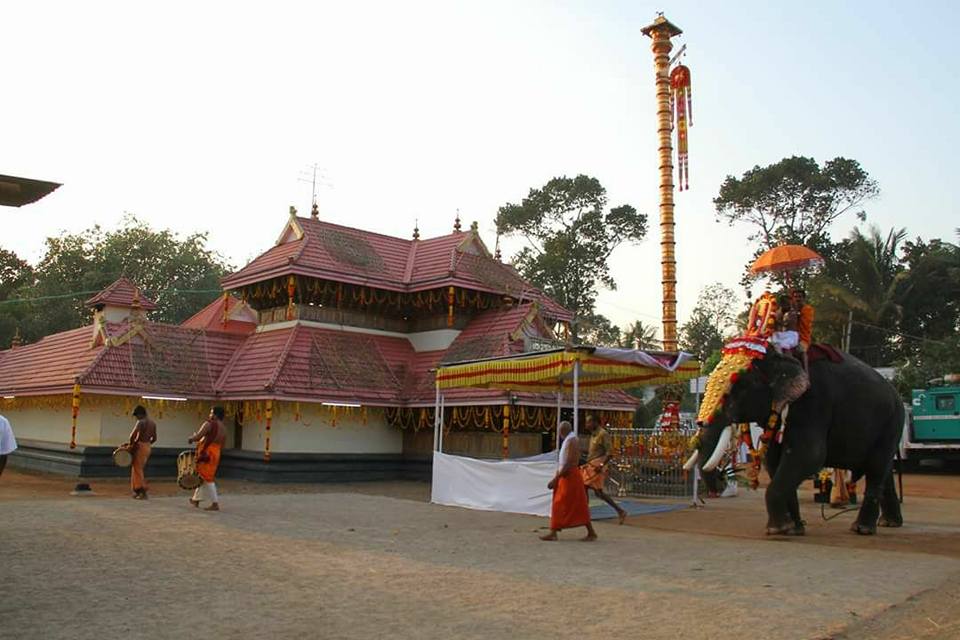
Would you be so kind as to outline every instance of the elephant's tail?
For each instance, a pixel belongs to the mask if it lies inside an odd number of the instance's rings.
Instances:
[[[903,502],[903,483],[902,479],[903,471],[903,460],[901,452],[898,446],[896,451],[897,467],[897,471],[899,490],[899,503],[902,504]]]

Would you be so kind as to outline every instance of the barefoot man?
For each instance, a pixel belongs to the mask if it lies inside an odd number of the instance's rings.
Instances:
[[[196,462],[197,472],[203,482],[196,490],[189,502],[195,507],[199,507],[201,500],[208,500],[212,503],[203,510],[210,511],[219,511],[219,505],[215,477],[220,459],[221,450],[226,438],[226,430],[222,423],[225,415],[223,407],[215,406],[199,430],[189,438],[188,442],[196,444]]]
[[[587,462],[580,468],[584,484],[588,495],[591,488],[595,495],[607,503],[617,512],[619,524],[623,524],[627,514],[604,490],[604,485],[609,473],[608,465],[609,457],[609,437],[605,429],[601,426],[594,431],[595,422],[592,415],[588,414],[586,418],[587,431],[593,433],[589,443]]]
[[[145,467],[151,453],[152,445],[157,439],[156,423],[147,416],[146,408],[138,404],[134,409],[132,415],[138,420],[130,436],[128,446],[132,455],[131,472],[131,487],[134,499],[147,499],[147,483],[145,479]]]
[[[587,529],[587,535],[583,541],[595,541],[597,537],[591,523],[586,491],[579,468],[579,445],[576,435],[572,433],[572,427],[569,421],[562,421],[559,427],[559,435],[562,440],[556,475],[548,484],[548,489],[553,490],[553,495],[550,522],[550,533],[539,538],[545,541],[555,541],[560,530],[584,525]]]

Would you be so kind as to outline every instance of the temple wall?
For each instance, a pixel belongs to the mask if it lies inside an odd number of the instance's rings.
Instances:
[[[195,411],[164,411],[162,415],[151,411],[149,415],[157,425],[157,442],[155,446],[189,449],[191,445],[186,440],[199,428],[206,416],[201,416]],[[101,444],[118,444],[127,440],[136,420],[132,416],[118,415],[112,412],[108,412],[103,415],[101,430]],[[232,447],[234,435],[232,418],[228,415],[225,422],[227,435],[226,447]]]
[[[313,416],[304,421],[294,421],[291,415],[274,416],[271,428],[271,452],[310,453],[401,454],[403,447],[403,436],[399,429],[387,425],[380,414],[371,413],[365,425],[359,414],[343,415],[337,419],[336,426],[331,426],[329,418]],[[265,444],[265,424],[262,420],[258,422],[248,420],[243,426],[242,441],[242,450],[263,452]]]
[[[16,439],[33,440],[69,444],[71,437],[71,414],[69,409],[29,407],[31,408],[5,408],[0,411],[10,422]],[[78,417],[77,440],[79,445],[99,445],[101,440],[101,411],[96,410],[85,413],[81,412]]]

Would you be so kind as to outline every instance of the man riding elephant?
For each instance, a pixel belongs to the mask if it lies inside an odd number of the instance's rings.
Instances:
[[[771,480],[766,492],[767,534],[804,534],[804,523],[800,516],[797,487],[824,466],[850,469],[854,479],[866,476],[866,488],[860,512],[851,529],[862,534],[874,534],[879,520],[880,526],[902,526],[902,517],[892,475],[893,459],[900,439],[904,418],[904,407],[893,386],[864,362],[828,347],[811,347],[807,371],[795,358],[779,353],[760,338],[742,338],[726,346],[721,361],[710,376],[698,420],[700,427],[697,450],[686,465],[689,469],[701,456],[704,470],[714,469],[729,446],[732,424],[754,422],[766,427],[766,464]]]

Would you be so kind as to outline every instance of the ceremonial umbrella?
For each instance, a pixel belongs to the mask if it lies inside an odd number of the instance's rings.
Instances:
[[[818,253],[802,245],[785,244],[773,248],[765,252],[754,261],[750,268],[751,273],[774,272],[785,272],[821,264],[825,261]]]

